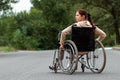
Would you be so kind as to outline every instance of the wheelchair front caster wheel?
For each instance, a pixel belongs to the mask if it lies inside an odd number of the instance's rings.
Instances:
[[[83,73],[85,70],[85,68],[84,64],[81,64],[81,67]]]

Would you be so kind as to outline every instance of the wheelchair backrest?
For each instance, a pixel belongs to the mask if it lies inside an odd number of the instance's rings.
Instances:
[[[95,40],[94,36],[95,38],[95,33],[94,32],[95,28],[93,27],[82,27],[72,26],[72,34],[71,38],[74,43],[75,43],[77,47],[79,52],[86,51],[94,51],[95,49]]]

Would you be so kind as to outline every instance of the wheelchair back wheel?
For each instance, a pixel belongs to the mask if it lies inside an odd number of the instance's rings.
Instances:
[[[95,73],[100,73],[104,70],[106,63],[106,53],[103,45],[100,41],[96,41],[95,44],[95,51],[91,52],[90,51],[87,55],[87,59],[88,65],[89,66],[91,71]]]
[[[78,57],[78,52],[76,47],[74,43],[70,40],[67,40],[64,45],[64,57],[61,61],[60,64],[61,62],[61,68],[63,72],[67,72],[67,73],[71,74],[76,71],[75,70],[75,69],[77,65],[78,61],[77,57],[78,59],[77,55]]]

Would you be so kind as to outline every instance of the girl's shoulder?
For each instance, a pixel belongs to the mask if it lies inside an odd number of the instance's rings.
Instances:
[[[87,21],[80,21],[76,23],[73,24],[76,25],[78,27],[92,27],[92,26],[89,21],[85,20]]]

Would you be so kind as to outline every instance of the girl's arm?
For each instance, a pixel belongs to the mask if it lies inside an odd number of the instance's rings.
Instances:
[[[63,48],[64,42],[67,34],[71,33],[72,29],[71,31],[72,25],[69,26],[62,31],[61,33],[60,44],[60,48]]]
[[[96,27],[95,31],[96,32],[94,33],[99,35],[97,39],[96,40],[100,41],[104,40],[105,36],[106,38],[106,33],[100,29],[101,28]]]

